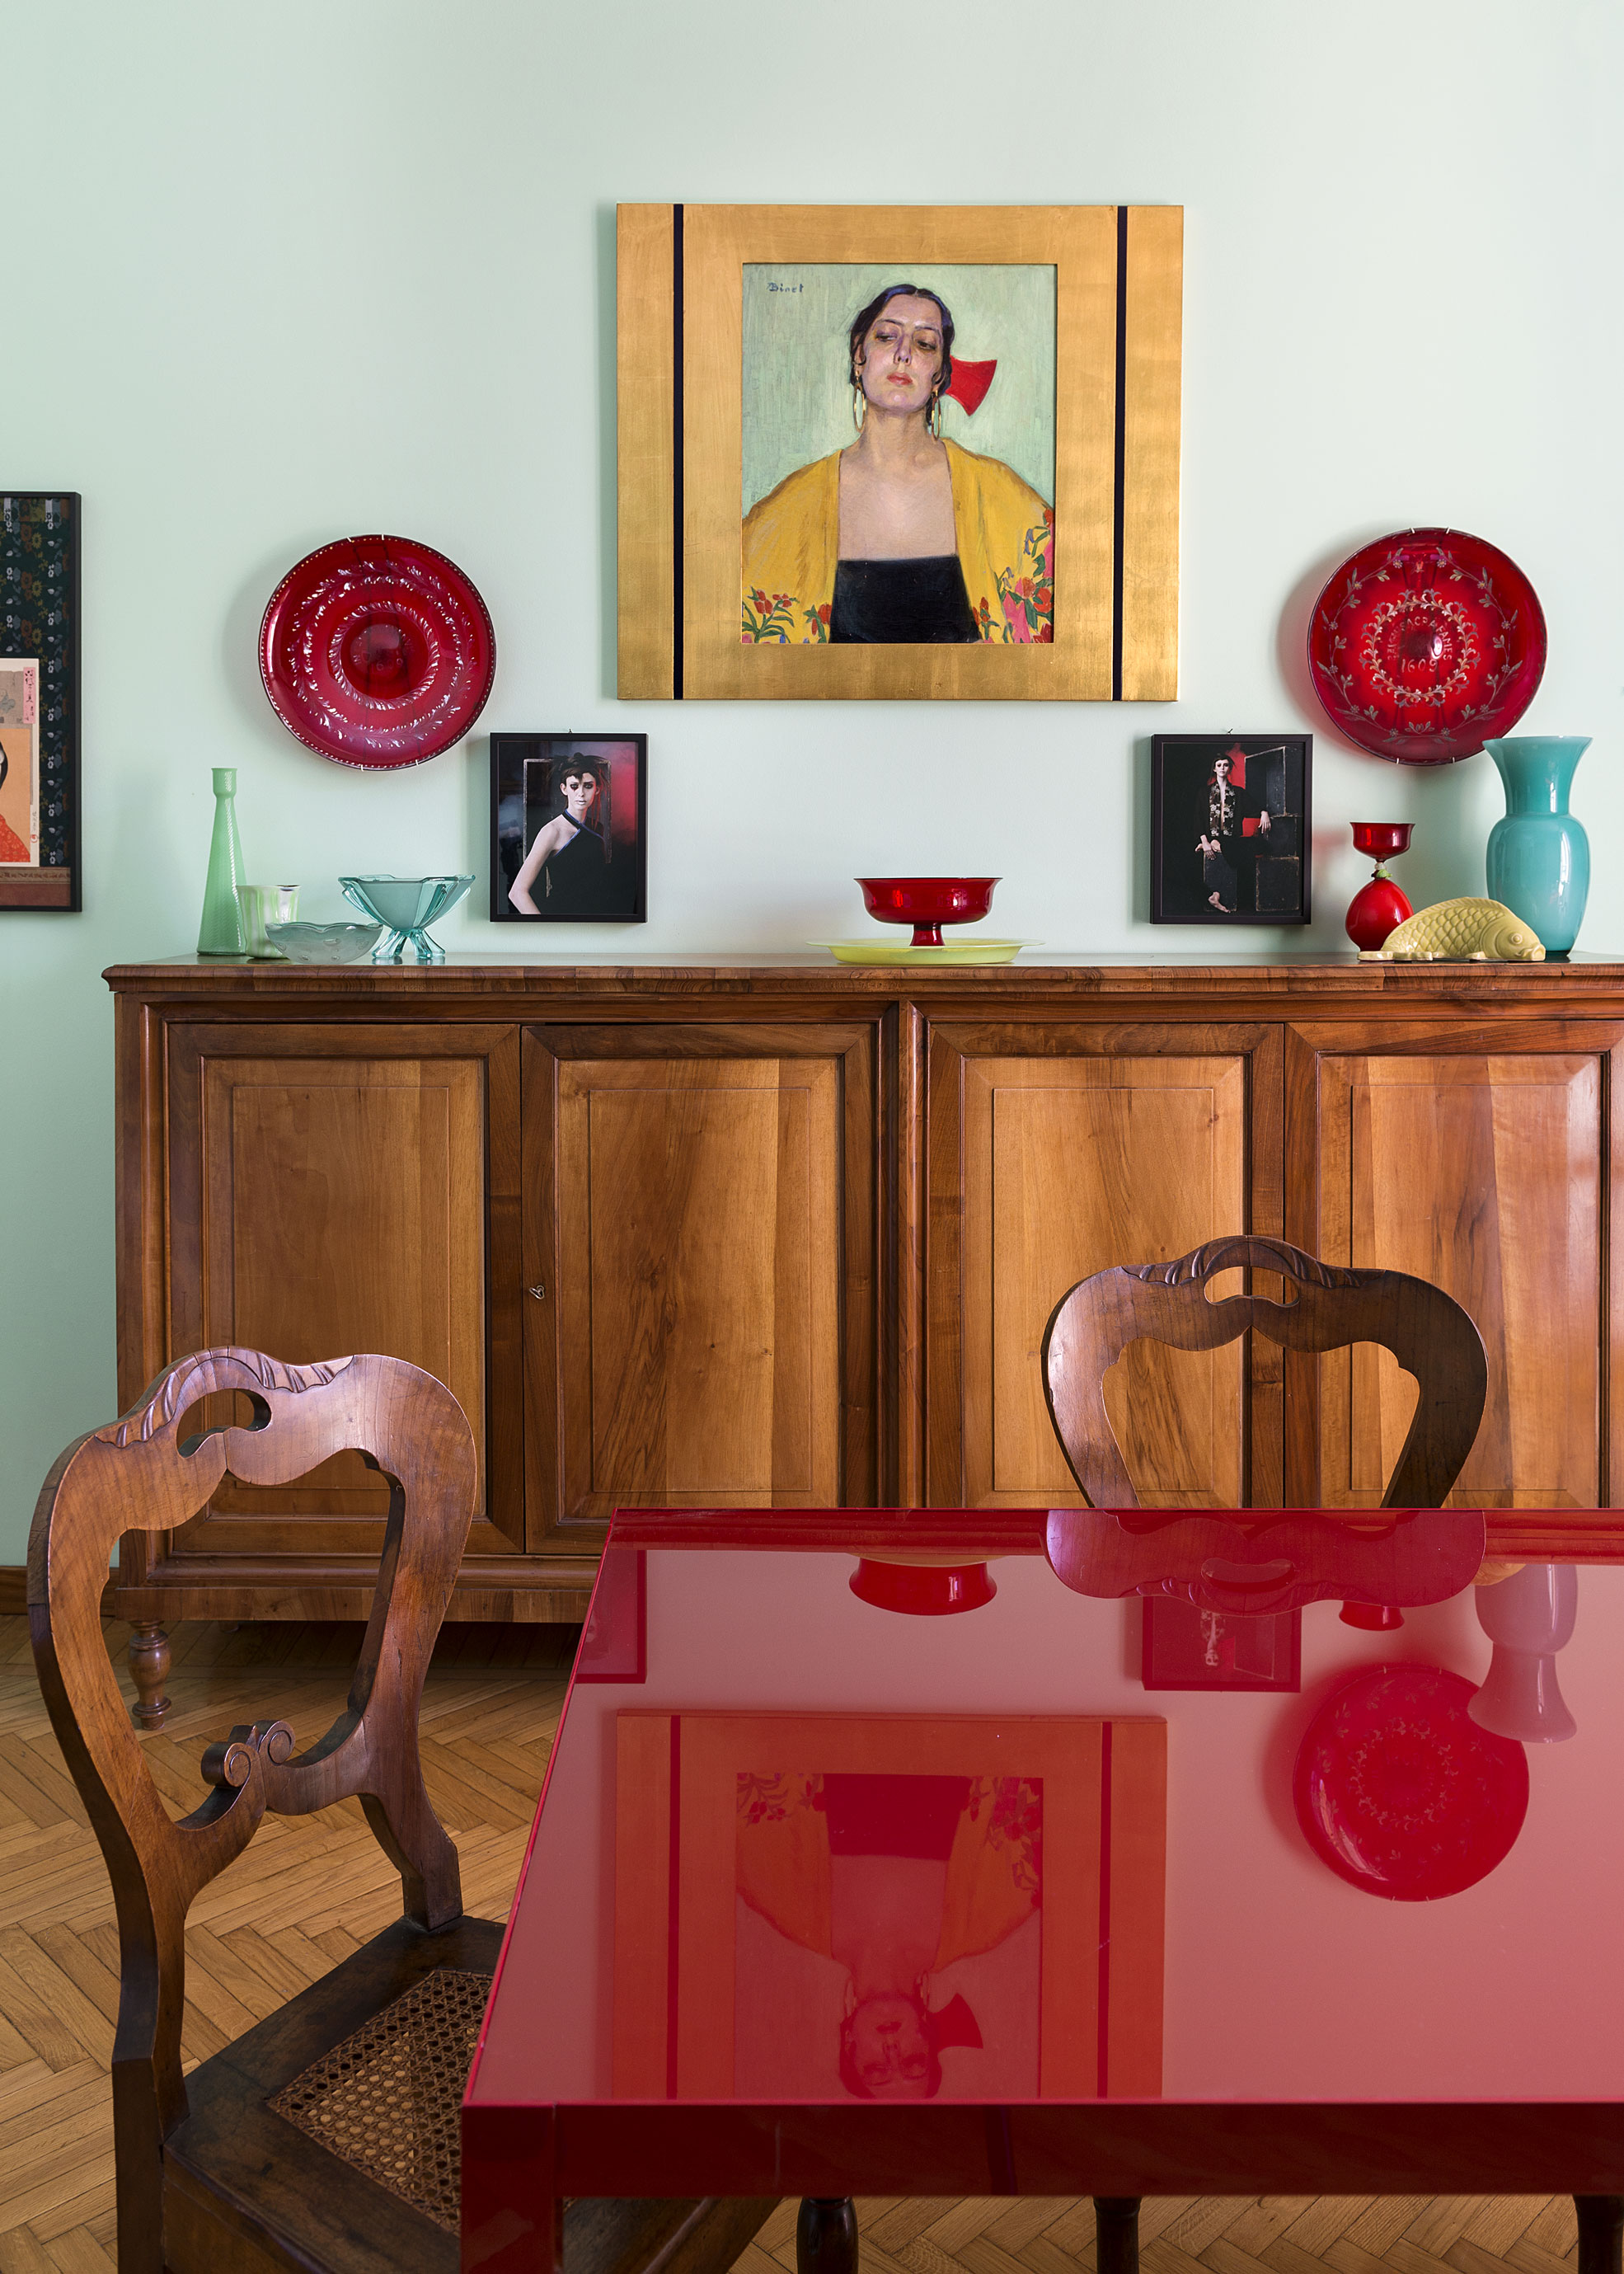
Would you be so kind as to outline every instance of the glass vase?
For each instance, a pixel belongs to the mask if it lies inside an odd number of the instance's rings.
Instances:
[[[1508,810],[1491,832],[1485,856],[1488,896],[1509,907],[1533,929],[1551,959],[1564,959],[1572,948],[1584,913],[1590,878],[1590,848],[1583,825],[1569,814],[1568,802],[1575,770],[1591,738],[1575,736],[1519,736],[1489,740],[1485,744],[1501,776]]]
[[[218,767],[212,769],[215,808],[198,946],[199,955],[242,956],[247,953],[247,935],[238,892],[246,876],[235,812],[236,768]]]

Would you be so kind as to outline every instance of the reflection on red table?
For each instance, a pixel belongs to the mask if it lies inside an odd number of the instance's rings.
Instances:
[[[1561,1679],[1580,1736],[1530,1752],[1528,1818],[1495,1868],[1447,1901],[1383,1901],[1329,1871],[1300,1831],[1292,1806],[1292,1763],[1318,1710],[1349,1677],[1382,1664],[1445,1668],[1475,1686],[1490,1658],[1470,1587],[1380,1635],[1344,1626],[1332,1600],[1304,1611],[1300,1691],[1147,1691],[1139,1676],[1139,1601],[1091,1599],[1063,1585],[1044,1553],[1046,1511],[647,1516],[616,1517],[583,1665],[571,1687],[464,2109],[464,2266],[547,2268],[556,2203],[566,2195],[1164,2192],[1180,2174],[1218,2193],[1414,2186],[1425,2167],[1447,2186],[1616,2188],[1624,2179],[1624,1954],[1610,1921],[1624,1856],[1624,1720],[1615,1638],[1624,1624],[1624,1575],[1590,1570]],[[988,1568],[995,1585],[959,1615],[894,1608],[851,1585],[861,1561],[906,1570]],[[1480,1786],[1440,1775],[1416,1807],[1414,1839],[1447,1844]]]

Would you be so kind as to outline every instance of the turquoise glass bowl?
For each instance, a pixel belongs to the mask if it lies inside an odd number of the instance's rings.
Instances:
[[[268,923],[266,927],[267,937],[273,947],[289,961],[309,964],[351,962],[372,947],[381,935],[382,927],[377,923],[288,922]]]
[[[1565,957],[1573,947],[1584,913],[1590,882],[1590,848],[1584,827],[1568,809],[1574,772],[1590,740],[1585,736],[1529,736],[1489,739],[1485,745],[1500,772],[1506,792],[1507,812],[1492,828],[1485,852],[1488,895],[1510,908],[1532,928],[1550,957]]]
[[[346,897],[366,915],[385,928],[385,936],[372,950],[372,961],[402,961],[409,944],[419,962],[443,962],[444,953],[426,928],[461,900],[475,882],[472,875],[402,877],[382,876],[342,877],[339,881]]]

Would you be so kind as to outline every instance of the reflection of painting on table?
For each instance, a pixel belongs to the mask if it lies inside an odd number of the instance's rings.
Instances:
[[[676,2098],[1002,2100],[1158,2093],[1161,2075],[1165,1724],[1147,1721],[628,1713],[617,1717],[614,2090],[617,2095]]]
[[[640,922],[646,920],[644,817],[646,738],[500,734],[491,736],[492,858],[491,915],[494,921]]]
[[[0,865],[35,866],[39,860],[39,665],[37,659],[0,658]]]
[[[929,266],[914,274],[857,263],[744,264],[742,281],[742,639],[746,644],[1048,643],[1053,639],[1056,275],[1053,266]]]
[[[1227,735],[1153,736],[1152,922],[1304,925],[1310,921],[1309,848],[1312,738]]]

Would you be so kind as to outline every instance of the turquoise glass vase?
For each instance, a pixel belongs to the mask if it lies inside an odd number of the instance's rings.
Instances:
[[[1591,738],[1577,736],[1520,736],[1489,740],[1485,745],[1500,773],[1508,810],[1490,832],[1485,857],[1488,896],[1507,906],[1532,927],[1550,958],[1564,958],[1572,948],[1584,914],[1590,880],[1590,847],[1583,826],[1568,809],[1574,772]]]
[[[245,874],[235,811],[236,768],[218,767],[212,769],[215,808],[198,946],[199,955],[244,956],[247,952],[247,934],[238,893]]]

